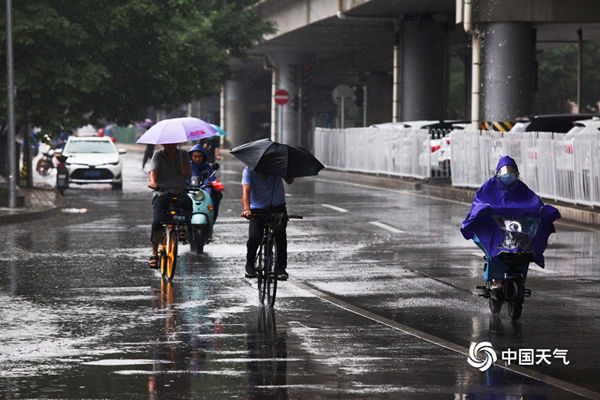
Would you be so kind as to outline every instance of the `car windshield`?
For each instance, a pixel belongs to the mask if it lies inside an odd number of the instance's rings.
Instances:
[[[71,154],[88,153],[102,153],[106,154],[111,153],[115,153],[115,149],[111,142],[105,141],[76,140],[72,140],[64,151]]]

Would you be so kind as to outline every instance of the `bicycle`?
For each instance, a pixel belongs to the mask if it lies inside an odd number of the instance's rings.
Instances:
[[[186,221],[185,215],[180,215],[180,204],[182,201],[180,195],[169,193],[169,205],[161,223],[163,231],[159,249],[159,263],[161,275],[171,281],[175,275],[177,260],[179,232],[182,228],[185,229]],[[181,196],[188,196],[184,192]]]
[[[277,287],[277,279],[273,268],[274,262],[277,258],[277,246],[275,246],[275,231],[277,226],[284,226],[289,219],[303,219],[303,216],[295,215],[288,215],[283,212],[269,212],[260,215],[264,218],[264,226],[261,241],[257,253],[255,262],[258,282],[258,291],[259,301],[263,304],[266,297],[268,306],[273,307],[275,302]],[[251,217],[255,216],[257,214],[252,214]]]

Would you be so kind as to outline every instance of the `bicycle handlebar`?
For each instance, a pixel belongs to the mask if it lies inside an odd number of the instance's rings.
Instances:
[[[303,216],[299,215],[287,215],[287,219],[303,219]],[[264,215],[266,214],[252,213],[247,217],[244,217],[249,220],[258,215]],[[267,215],[269,215],[268,213]]]

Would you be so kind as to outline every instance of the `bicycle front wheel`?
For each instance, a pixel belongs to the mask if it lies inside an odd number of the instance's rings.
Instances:
[[[178,240],[177,233],[175,228],[167,229],[166,242],[166,277],[170,280],[172,280],[175,274],[177,259]]]
[[[265,266],[263,254],[263,250],[265,246],[262,242],[258,250],[255,262],[256,268],[257,277],[258,285],[258,295],[260,303],[263,304],[265,299],[266,291],[266,283]]]
[[[265,271],[269,271],[266,275],[266,289],[267,299],[269,307],[273,307],[275,303],[276,294],[277,288],[277,279],[275,274],[274,265],[274,253],[273,251],[274,245],[273,241],[270,241],[265,254]]]
[[[164,241],[161,245],[161,249],[159,251],[159,263],[161,276],[166,276],[166,266],[167,260],[165,248],[166,248],[166,244]]]

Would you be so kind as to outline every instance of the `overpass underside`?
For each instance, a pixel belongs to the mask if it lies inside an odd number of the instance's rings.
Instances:
[[[476,117],[481,121],[508,121],[532,113],[536,86],[536,50],[567,42],[577,42],[579,28],[583,41],[600,40],[600,8],[595,0],[469,0],[297,0],[263,0],[256,6],[259,13],[277,24],[277,32],[255,47],[246,60],[232,60],[233,78],[224,85],[221,106],[221,123],[226,126],[232,145],[263,137],[310,148],[313,127],[359,126],[392,121],[436,120],[450,118],[449,99],[451,66],[464,68],[465,106],[463,118],[469,120]],[[290,92],[291,101],[283,107],[274,103],[273,94],[278,88]],[[347,85],[352,91],[336,90]],[[478,54],[474,54],[474,47],[480,46]]]

